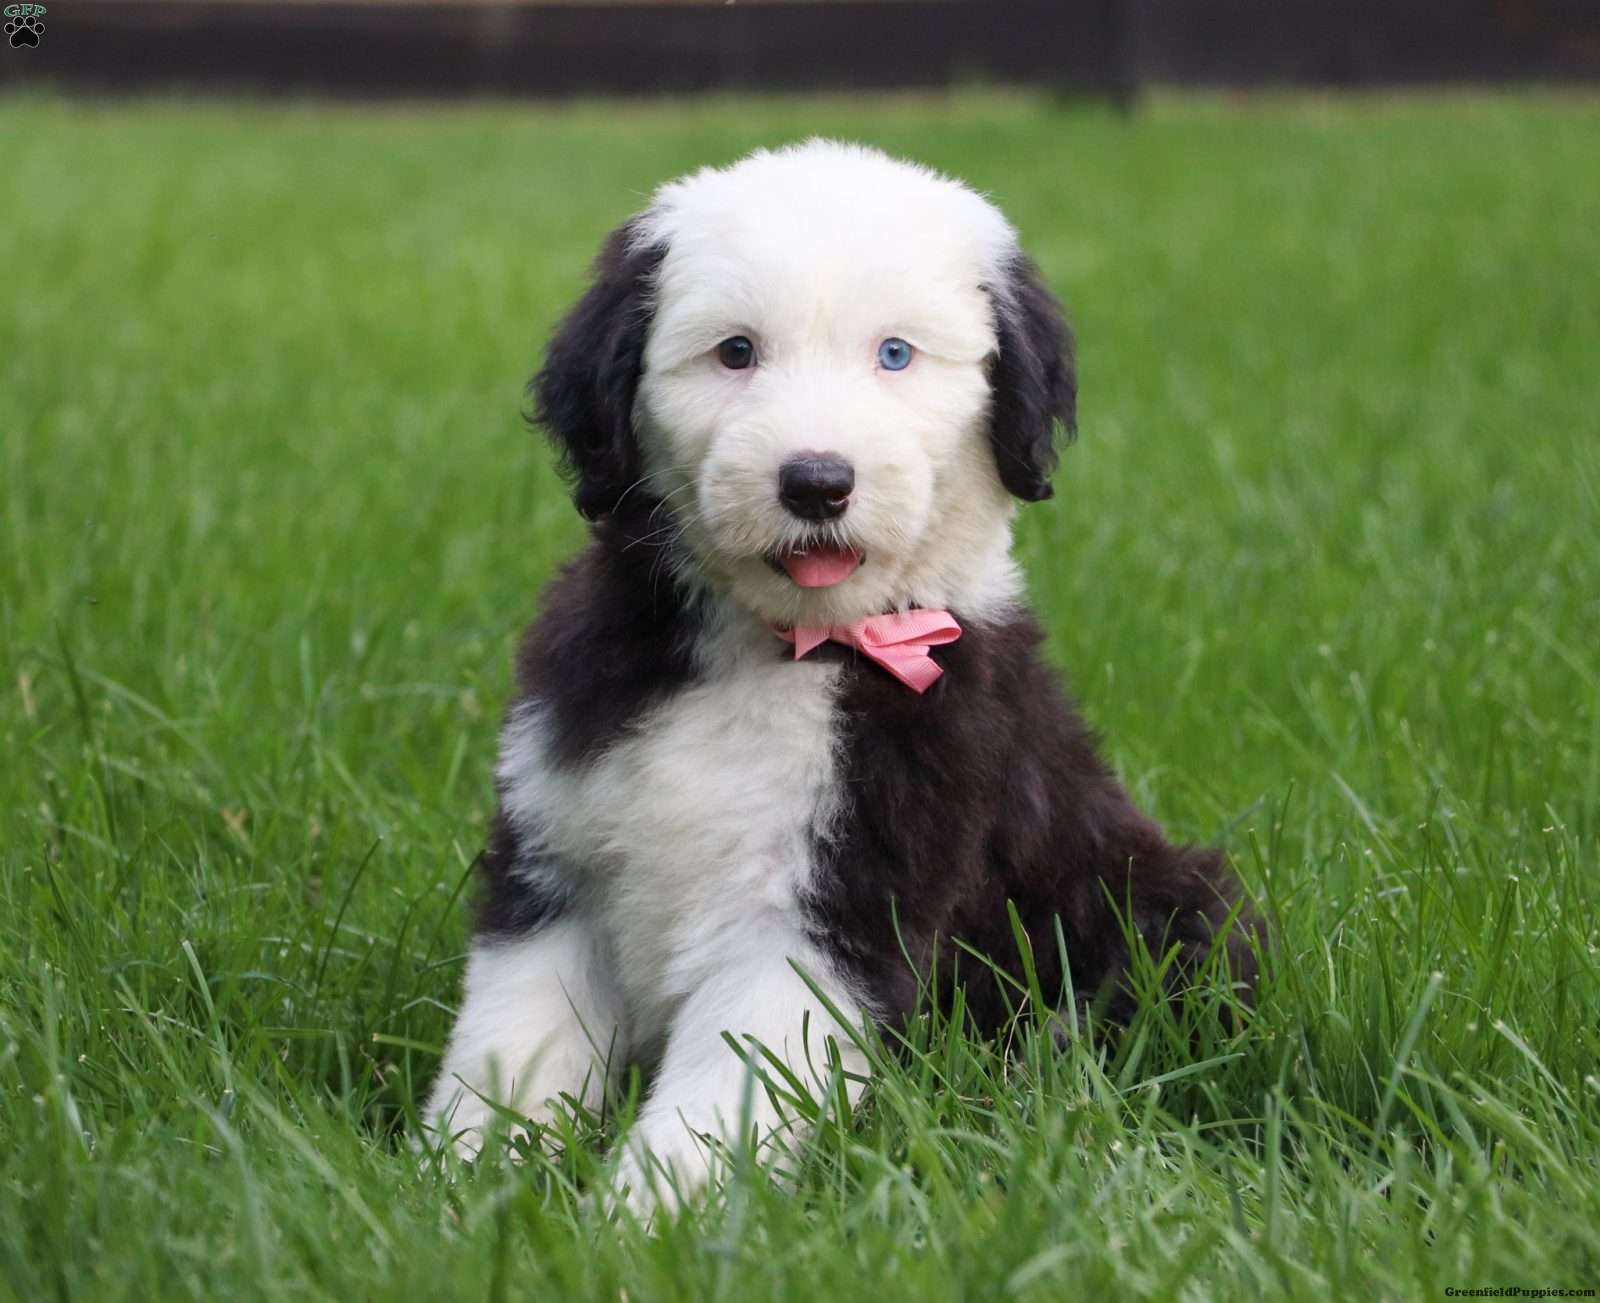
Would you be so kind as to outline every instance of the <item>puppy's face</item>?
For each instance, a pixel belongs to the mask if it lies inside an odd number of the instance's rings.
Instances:
[[[869,151],[815,142],[672,183],[612,241],[595,286],[559,332],[537,386],[542,413],[577,472],[580,504],[595,515],[620,510],[630,492],[651,505],[654,527],[675,540],[696,575],[764,618],[782,624],[844,622],[903,606],[960,604],[985,568],[1005,567],[1011,496],[1047,496],[1052,421],[1071,422],[1072,382],[1066,329],[997,210],[963,186]],[[571,354],[587,350],[589,372],[573,380]]]

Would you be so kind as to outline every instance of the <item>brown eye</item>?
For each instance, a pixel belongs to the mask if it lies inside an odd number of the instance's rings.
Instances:
[[[722,365],[730,370],[744,370],[755,363],[755,350],[752,341],[747,337],[741,335],[728,338],[717,346],[717,356]]]

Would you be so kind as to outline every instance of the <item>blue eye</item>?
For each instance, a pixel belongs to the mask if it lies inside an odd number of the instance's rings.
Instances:
[[[886,338],[879,346],[877,357],[880,366],[889,371],[903,371],[910,363],[913,353],[912,346],[906,341],[897,337]]]
[[[741,370],[749,367],[755,362],[755,349],[751,340],[744,336],[735,336],[724,340],[718,345],[716,350],[719,360],[724,367],[731,370]]]

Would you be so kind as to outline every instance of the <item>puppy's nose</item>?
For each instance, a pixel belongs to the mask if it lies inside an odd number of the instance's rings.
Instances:
[[[838,517],[846,511],[854,482],[854,470],[850,463],[836,454],[805,452],[791,458],[781,465],[778,478],[779,498],[788,511],[804,520],[823,520]]]

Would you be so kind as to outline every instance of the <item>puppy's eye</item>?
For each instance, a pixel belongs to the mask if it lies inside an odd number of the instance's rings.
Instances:
[[[718,344],[716,351],[719,360],[724,367],[730,370],[744,370],[755,363],[755,349],[751,339],[742,335],[729,338]]]
[[[878,349],[878,363],[887,371],[899,371],[905,369],[913,358],[913,348],[908,342],[897,337],[891,337],[882,341]]]

